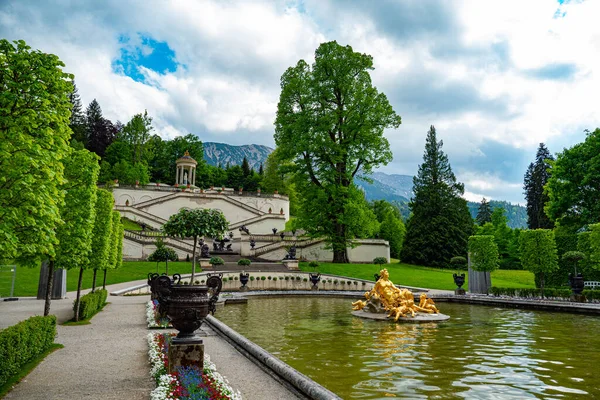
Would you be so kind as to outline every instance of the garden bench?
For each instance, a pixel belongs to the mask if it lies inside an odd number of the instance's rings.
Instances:
[[[584,283],[584,287],[587,287],[593,289],[600,289],[600,281],[585,281]]]

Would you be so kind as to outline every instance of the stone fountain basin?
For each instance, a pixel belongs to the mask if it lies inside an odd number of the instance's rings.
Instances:
[[[443,314],[433,314],[421,313],[417,312],[414,317],[409,316],[405,317],[400,317],[397,322],[408,323],[415,323],[438,322],[449,320],[450,316]],[[374,313],[361,310],[356,311],[352,311],[352,315],[363,318],[377,320],[393,321],[393,318],[387,318],[388,313]]]

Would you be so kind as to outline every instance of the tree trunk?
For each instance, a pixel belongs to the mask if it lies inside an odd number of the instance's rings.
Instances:
[[[95,290],[96,285],[97,269],[94,269],[93,273],[93,277],[92,288],[91,292],[94,292]]]
[[[51,302],[51,298],[53,287],[54,262],[54,260],[50,258],[48,265],[48,274],[46,291],[44,311],[44,316],[48,316],[50,311]]]
[[[192,263],[192,271],[190,284],[194,282],[196,263],[196,252],[197,240],[197,236],[194,236],[193,252]]]
[[[102,289],[105,290],[106,286],[107,269],[104,269],[103,284],[103,285]]]
[[[79,274],[77,291],[75,303],[75,314],[74,319],[75,321],[79,321],[79,317],[80,299],[80,294],[82,282],[83,272],[83,268],[80,268],[80,272]]]
[[[346,232],[346,228],[344,224],[337,222],[335,224],[335,243],[332,243],[333,255],[333,263],[349,263],[347,253]]]

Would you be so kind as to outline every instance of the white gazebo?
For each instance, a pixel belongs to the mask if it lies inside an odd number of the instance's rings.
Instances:
[[[188,151],[185,151],[184,156],[176,160],[176,185],[185,185],[189,184],[195,186],[196,172],[197,161],[190,156]]]

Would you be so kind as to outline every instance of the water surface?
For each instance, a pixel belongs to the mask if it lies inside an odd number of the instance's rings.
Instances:
[[[290,365],[345,399],[381,399],[385,398],[436,399],[466,398],[471,399],[521,399],[534,398],[559,399],[600,398],[600,321],[598,317],[459,304],[438,303],[441,312],[451,316],[450,320],[442,323],[408,324],[368,320],[352,316],[349,299],[309,297],[287,297],[283,298],[250,298],[248,304],[230,305],[219,309],[215,316],[234,329]]]

